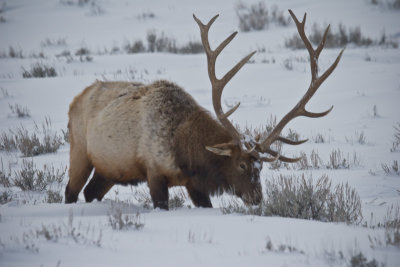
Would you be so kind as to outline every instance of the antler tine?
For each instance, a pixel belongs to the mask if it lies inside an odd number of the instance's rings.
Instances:
[[[306,12],[301,23],[289,8],[289,12],[295,23],[299,34],[308,51],[310,57],[311,77],[311,82],[307,91],[301,99],[291,111],[285,115],[282,119],[276,126],[267,138],[260,143],[260,150],[269,153],[274,156],[276,153],[270,153],[269,148],[272,143],[279,140],[285,143],[294,144],[299,144],[308,140],[294,142],[279,136],[284,127],[293,119],[296,117],[301,116],[316,118],[325,116],[332,110],[333,106],[329,109],[320,113],[316,113],[310,112],[305,109],[305,106],[328,76],[333,72],[339,62],[344,51],[344,47],[340,52],[333,64],[324,72],[322,76],[318,77],[318,58],[325,44],[327,35],[329,30],[329,25],[324,33],[323,37],[316,50],[314,50],[311,43],[307,37],[304,30],[306,18]],[[282,157],[278,158],[283,162]],[[297,159],[289,159],[296,161]],[[294,161],[287,161],[290,162]]]
[[[304,143],[308,141],[308,139],[298,141],[294,141],[280,136],[275,140],[280,141],[286,144],[293,145],[299,145]]]
[[[205,26],[193,13],[193,17],[199,26],[200,30],[202,43],[205,50],[207,56],[208,70],[209,78],[212,85],[212,94],[213,104],[216,115],[218,119],[225,128],[230,134],[232,137],[234,143],[240,143],[241,135],[228,119],[229,116],[239,107],[240,103],[236,104],[235,106],[225,113],[223,112],[221,104],[221,99],[223,90],[225,86],[233,77],[254,54],[256,52],[253,52],[244,58],[239,62],[219,80],[216,76],[215,67],[216,59],[222,51],[233,39],[236,36],[237,32],[233,33],[228,37],[214,50],[211,49],[208,38],[208,32],[211,26],[216,19],[219,15],[214,16]]]
[[[275,157],[278,157],[278,160],[285,162],[292,163],[296,162],[302,159],[300,158],[291,158],[283,156],[282,156],[277,152],[273,150],[269,149],[268,148],[265,152],[270,154]]]

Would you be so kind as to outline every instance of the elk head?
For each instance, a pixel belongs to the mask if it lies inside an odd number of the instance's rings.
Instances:
[[[329,28],[328,26],[318,47],[314,50],[304,31],[306,16],[305,12],[303,21],[299,22],[293,12],[289,10],[291,16],[295,22],[300,36],[306,47],[309,53],[311,69],[311,82],[309,88],[299,102],[281,120],[267,137],[262,140],[258,137],[252,137],[241,134],[232,124],[228,118],[240,106],[240,102],[224,114],[221,105],[221,100],[222,92],[225,86],[232,78],[248,61],[255,53],[255,51],[246,56],[220,79],[216,78],[215,67],[216,59],[222,51],[233,39],[237,33],[236,31],[228,37],[214,50],[211,49],[208,38],[208,32],[211,26],[219,15],[214,16],[205,26],[194,14],[194,19],[199,25],[202,43],[207,57],[208,69],[208,73],[212,88],[212,98],[214,110],[218,120],[229,134],[231,138],[231,142],[205,146],[207,150],[222,157],[226,157],[227,164],[231,169],[229,173],[230,184],[238,186],[234,190],[235,194],[242,198],[247,203],[258,204],[261,200],[261,195],[260,173],[263,162],[272,162],[278,160],[285,162],[295,162],[300,160],[300,158],[289,158],[281,155],[276,151],[271,149],[271,145],[277,141],[291,145],[300,145],[308,140],[294,141],[280,136],[283,129],[291,120],[299,116],[304,116],[314,118],[322,117],[327,115],[332,110],[333,106],[325,112],[317,113],[310,112],[305,109],[305,106],[315,93],[320,86],[333,71],[339,62],[344,49],[339,54],[333,64],[320,76],[318,74],[318,58],[324,46]]]

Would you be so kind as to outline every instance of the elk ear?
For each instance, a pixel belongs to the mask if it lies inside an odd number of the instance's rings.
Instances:
[[[212,146],[206,146],[206,149],[211,152],[217,155],[226,156],[231,156],[233,151],[232,148],[232,144],[228,143],[222,143],[224,144],[219,144]]]

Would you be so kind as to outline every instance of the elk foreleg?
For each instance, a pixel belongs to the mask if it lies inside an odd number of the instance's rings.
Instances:
[[[95,171],[93,177],[85,188],[84,190],[84,194],[86,202],[92,202],[95,198],[99,201],[101,201],[105,194],[111,189],[114,184],[113,182],[105,178]]]
[[[168,210],[168,200],[169,196],[168,191],[168,185],[167,180],[164,176],[157,174],[149,172],[148,173],[148,185],[150,190],[150,194],[152,198],[154,208],[158,208]]]
[[[191,184],[187,184],[186,187],[189,195],[193,203],[196,207],[199,207],[212,208],[212,206],[210,198],[208,194],[200,191],[194,188]]]

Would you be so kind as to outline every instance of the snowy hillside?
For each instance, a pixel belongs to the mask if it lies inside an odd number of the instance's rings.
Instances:
[[[243,1],[241,8],[238,1],[133,0],[0,0],[0,266],[368,266],[400,266],[400,89],[400,9],[396,0],[299,0]],[[64,190],[68,181],[69,147],[67,130],[69,105],[75,96],[96,80],[108,81],[121,80],[147,83],[159,79],[174,81],[192,95],[199,104],[214,114],[205,53],[199,52],[200,33],[192,14],[206,22],[216,14],[220,15],[210,30],[210,44],[215,47],[234,31],[240,31],[218,58],[216,66],[217,75],[221,76],[251,51],[258,51],[225,88],[222,101],[225,110],[241,102],[239,109],[230,117],[240,128],[259,128],[271,123],[271,115],[279,121],[299,100],[310,84],[309,58],[306,50],[289,47],[289,40],[298,32],[287,9],[292,9],[300,20],[307,11],[306,33],[311,35],[330,24],[334,36],[341,36],[346,48],[338,67],[324,83],[307,106],[309,110],[319,112],[335,106],[329,115],[321,119],[297,118],[285,128],[284,133],[310,141],[299,146],[282,146],[282,154],[292,157],[303,156],[303,161],[293,164],[264,164],[261,176],[264,196],[279,177],[304,177],[312,180],[315,188],[318,178],[327,176],[332,189],[347,185],[355,194],[343,205],[359,197],[362,215],[349,222],[333,222],[327,218],[311,220],[273,215],[259,216],[237,198],[227,193],[212,197],[213,209],[195,208],[183,187],[170,188],[170,211],[153,210],[147,185],[131,186],[114,186],[101,202],[85,203],[82,192],[76,204],[63,204]],[[262,2],[270,19],[263,29],[244,31],[238,17],[255,4],[259,9]],[[319,60],[320,74],[331,65],[344,45],[333,45],[323,50]],[[41,145],[47,136],[48,146]],[[159,41],[151,43],[151,36]]]

